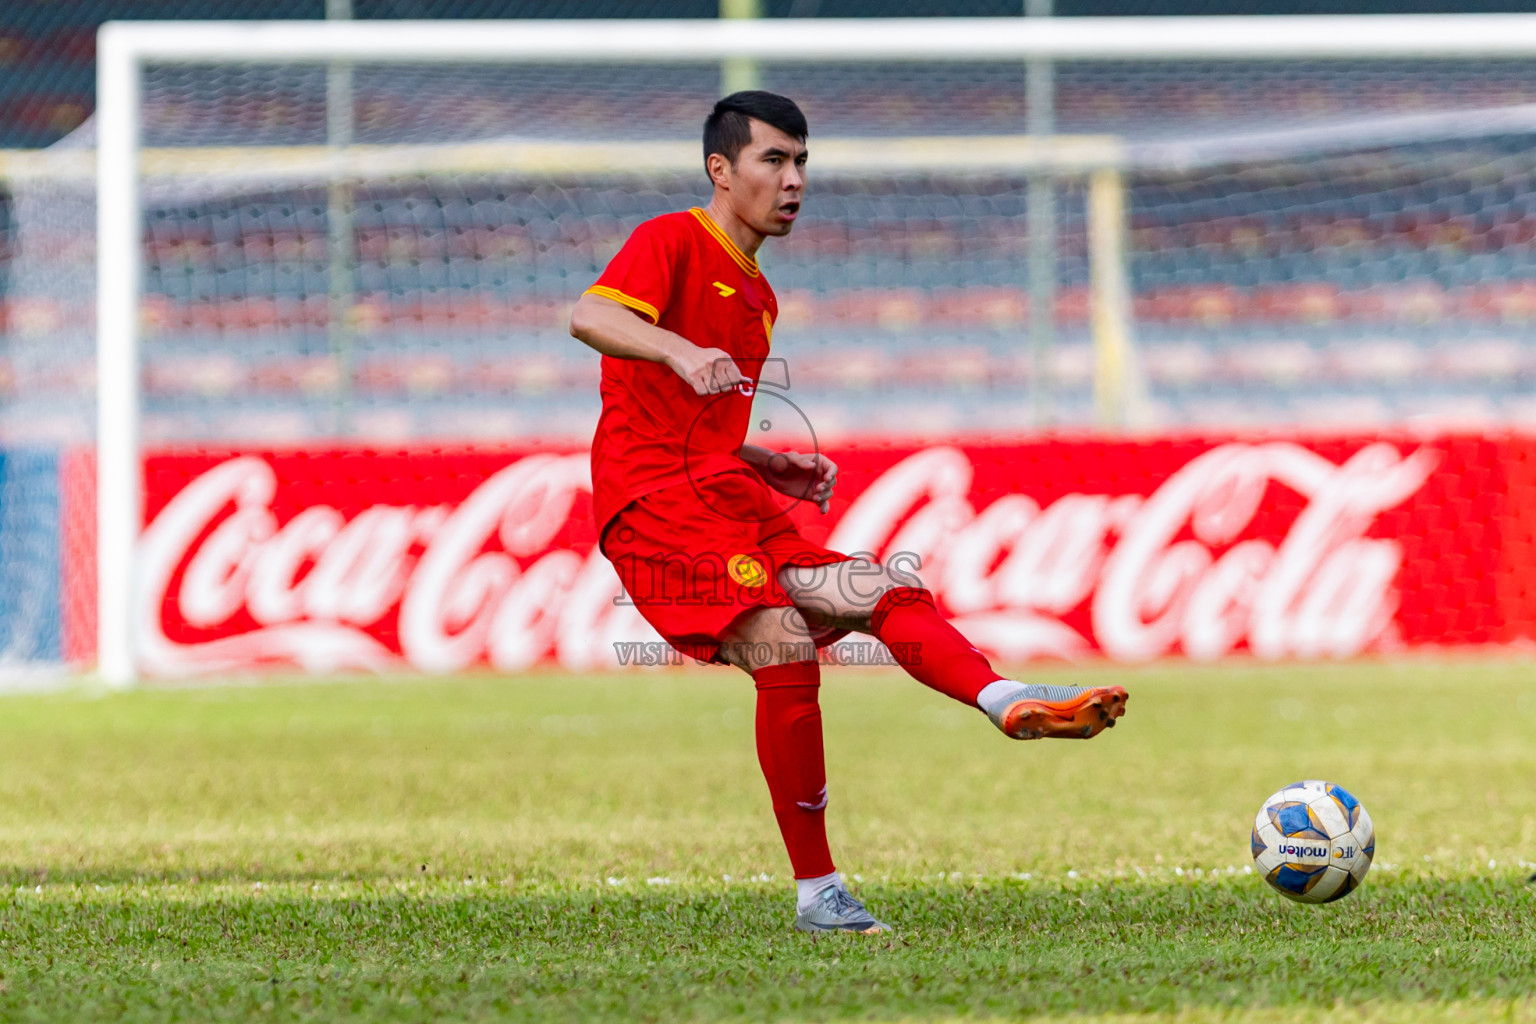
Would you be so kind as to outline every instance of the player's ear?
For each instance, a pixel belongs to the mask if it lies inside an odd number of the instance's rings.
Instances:
[[[707,157],[706,166],[712,184],[718,187],[729,187],[728,173],[730,168],[730,163],[723,154],[713,153]]]

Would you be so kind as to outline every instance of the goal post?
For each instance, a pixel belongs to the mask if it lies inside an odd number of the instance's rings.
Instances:
[[[137,576],[135,566],[143,506],[139,437],[140,386],[139,325],[141,295],[141,211],[139,199],[140,54],[122,25],[108,23],[98,33],[97,76],[97,432],[97,664],[99,677],[110,687],[128,687],[137,677],[134,637]]]
[[[129,685],[138,673],[135,617],[153,613],[134,564],[143,507],[140,455],[144,176],[187,177],[213,189],[221,175],[251,182],[369,180],[401,175],[531,173],[546,175],[678,173],[698,165],[697,143],[653,137],[634,147],[593,139],[520,138],[368,142],[360,134],[343,147],[306,143],[166,146],[142,135],[146,69],[322,68],[327,65],[468,68],[642,69],[663,77],[680,65],[746,61],[799,68],[850,67],[881,75],[905,64],[958,69],[1010,63],[1022,71],[1025,61],[1178,66],[1178,62],[1279,63],[1516,59],[1536,56],[1536,15],[1197,18],[484,22],[108,23],[98,33],[97,198],[97,654],[100,674],[110,685]],[[1083,255],[1094,344],[1094,403],[1101,423],[1138,427],[1147,421],[1132,331],[1134,300],[1128,274],[1128,176],[1147,170],[1232,165],[1260,126],[1245,122],[1215,141],[1201,135],[1136,142],[1112,132],[1033,139],[1021,132],[951,134],[913,127],[899,134],[812,128],[815,173],[879,176],[881,162],[917,175],[1050,173],[1082,187]],[[1313,128],[1302,125],[1290,140],[1270,141],[1269,153],[1328,151]],[[1421,128],[1403,127],[1410,142],[1425,137]],[[908,245],[940,244],[908,233]],[[880,107],[879,95],[862,99],[872,109]],[[331,258],[343,243],[331,236]]]

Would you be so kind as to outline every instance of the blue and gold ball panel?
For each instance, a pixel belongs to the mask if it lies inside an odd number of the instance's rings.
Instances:
[[[1326,866],[1310,867],[1287,864],[1283,864],[1273,869],[1265,879],[1277,889],[1288,895],[1299,897],[1307,895],[1321,880],[1328,869]]]
[[[1326,841],[1331,838],[1327,831],[1311,807],[1301,802],[1290,801],[1269,806],[1268,811],[1270,819],[1283,836],[1288,838]]]
[[[1336,901],[1350,894],[1357,887],[1359,883],[1356,877],[1352,874],[1346,874],[1339,888],[1333,893],[1320,901],[1324,903]]]
[[[1361,808],[1359,801],[1351,794],[1340,786],[1329,784],[1327,788],[1327,794],[1337,805],[1349,827],[1353,828],[1359,820]]]

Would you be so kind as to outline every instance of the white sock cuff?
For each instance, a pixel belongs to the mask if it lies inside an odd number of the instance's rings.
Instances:
[[[839,872],[834,871],[826,875],[803,879],[796,878],[795,882],[797,893],[797,910],[804,910],[811,906],[817,894],[828,887],[834,885],[842,887],[843,883]]]
[[[991,714],[993,710],[993,705],[1000,703],[1003,699],[1018,689],[1022,684],[1015,680],[1000,678],[986,685],[979,693],[977,699],[977,706],[986,713]]]

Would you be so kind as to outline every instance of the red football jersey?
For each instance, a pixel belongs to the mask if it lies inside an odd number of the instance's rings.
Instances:
[[[702,347],[720,348],[730,355],[744,377],[755,382],[769,350],[772,328],[778,312],[776,298],[754,262],[699,208],[654,218],[638,226],[589,291],[622,303],[650,321]],[[668,486],[726,471],[748,468],[737,453],[749,428],[753,387],[702,396],[663,363],[603,356],[601,386],[602,410],[591,451],[595,514],[600,534],[614,515],[635,499]]]

